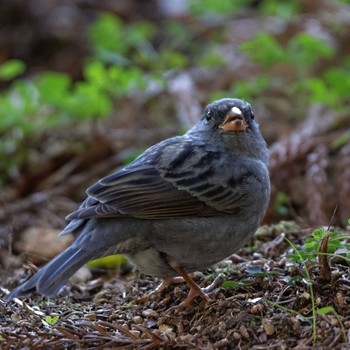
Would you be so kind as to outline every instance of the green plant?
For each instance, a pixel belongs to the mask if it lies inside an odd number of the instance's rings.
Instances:
[[[327,41],[304,32],[300,32],[285,43],[280,42],[275,36],[267,33],[260,33],[251,39],[242,43],[240,47],[241,52],[247,55],[251,61],[257,64],[261,71],[252,78],[234,82],[228,90],[216,93],[215,96],[223,96],[228,93],[234,94],[240,98],[255,99],[275,90],[281,91],[289,101],[299,101],[295,115],[296,117],[305,115],[306,108],[311,104],[317,103],[339,109],[346,107],[350,101],[350,59],[346,56],[338,67],[330,67],[319,71],[323,63],[334,58],[336,53],[334,49]],[[274,0],[266,3],[274,4]]]
[[[320,228],[312,232],[312,237],[307,238],[305,242],[305,249],[298,249],[287,237],[286,240],[293,249],[293,253],[288,255],[288,257],[292,262],[296,262],[302,265],[304,277],[307,282],[310,294],[312,317],[311,318],[313,333],[313,340],[315,344],[317,340],[317,315],[334,314],[341,327],[344,339],[346,339],[345,329],[336,311],[332,306],[328,306],[321,308],[316,308],[314,288],[313,285],[313,281],[308,267],[310,263],[315,263],[317,257],[330,255],[341,257],[343,256],[333,254],[328,251],[334,251],[340,248],[345,248],[348,252],[349,244],[344,241],[348,236],[341,235],[341,233],[337,231],[331,233],[324,228]],[[307,318],[296,311],[265,299],[266,302],[272,305],[294,314],[298,315],[307,321]],[[349,257],[342,257],[346,260],[350,261]],[[323,252],[324,248],[328,250],[327,252]],[[350,224],[350,219],[348,221]]]
[[[323,241],[327,235],[329,236],[328,241],[327,248],[327,252],[321,252],[322,254],[326,253],[326,254],[334,256],[334,252],[339,249],[342,249],[347,252],[345,256],[340,256],[344,259],[350,259],[350,244],[346,240],[350,236],[343,235],[340,231],[336,231],[330,232],[326,229],[322,227],[313,231],[311,237],[306,238],[304,247],[300,249],[295,248],[293,253],[289,254],[288,257],[291,261],[296,262],[308,262],[315,263],[320,253],[319,249]]]
[[[0,80],[9,81],[17,77],[25,71],[25,66],[24,62],[21,61],[16,59],[12,59],[7,61],[1,65],[0,66]]]
[[[45,320],[50,326],[54,326],[58,321],[59,319],[59,315],[57,315],[53,317],[50,316],[50,315],[46,315],[48,316],[45,316]]]
[[[240,48],[242,52],[248,55],[255,62],[265,68],[270,68],[277,64],[288,64],[290,69],[296,71],[299,77],[306,76],[308,72],[320,59],[333,57],[335,53],[333,48],[324,40],[313,36],[305,32],[301,32],[297,34],[284,46],[278,42],[276,38],[270,34],[266,33],[261,33],[241,44]],[[258,46],[259,50],[256,49]]]
[[[289,244],[293,249],[295,253],[299,258],[299,262],[303,265],[305,276],[308,283],[307,284],[309,288],[311,301],[312,320],[313,338],[314,342],[316,342],[317,336],[316,323],[316,315],[315,298],[312,280],[307,266],[306,263],[300,253],[300,252],[291,241],[286,238],[286,239]]]
[[[246,54],[250,57],[252,61],[257,63],[266,68],[270,68],[274,65],[278,63],[287,62],[289,58],[287,52],[277,40],[275,37],[267,33],[260,33],[253,38],[242,43],[240,47],[241,52]],[[256,49],[258,46],[259,50]]]
[[[225,17],[230,15],[234,13],[243,8],[247,5],[247,2],[243,0],[235,0],[237,1],[227,0],[216,1],[208,0],[191,0],[189,3],[189,8],[192,14],[201,16],[208,15],[214,16]]]
[[[323,58],[329,59],[334,56],[335,52],[328,42],[323,39],[315,37],[314,36],[304,32],[301,32],[294,36],[288,43],[286,50],[290,64],[294,66],[296,70],[299,75],[299,78],[307,75],[308,73],[315,65],[318,62]]]
[[[300,13],[300,0],[290,1],[268,0],[264,0],[266,1],[262,1],[259,5],[259,8],[260,12],[264,15],[270,15],[274,16],[288,20],[297,15]]]
[[[232,85],[230,90],[227,91],[215,92],[211,97],[212,100],[223,98],[227,96],[235,96],[235,97],[249,100],[253,100],[260,96],[269,86],[271,82],[271,77],[261,74],[263,75],[257,75],[250,80],[238,80]]]
[[[139,22],[128,26],[124,25],[120,19],[111,15],[103,14],[89,30],[93,54],[83,66],[83,80],[75,82],[66,74],[54,72],[43,72],[33,79],[18,79],[12,82],[8,89],[0,93],[0,153],[3,160],[0,165],[0,185],[17,176],[21,169],[25,168],[31,159],[36,159],[34,147],[35,140],[44,132],[49,132],[54,128],[70,127],[79,122],[92,120],[109,116],[115,101],[137,90],[144,90],[152,81],[159,84],[163,83],[159,73],[147,73],[143,68],[132,61],[126,63],[126,56],[136,57],[135,53],[140,52],[141,48],[145,51],[149,46],[148,40],[154,33],[153,24],[146,22]],[[11,60],[0,66],[0,79],[11,81],[25,71],[25,64],[18,60]],[[181,55],[163,50],[161,63],[163,70],[170,66],[182,67],[186,63]],[[118,60],[108,59],[112,56],[122,58]]]

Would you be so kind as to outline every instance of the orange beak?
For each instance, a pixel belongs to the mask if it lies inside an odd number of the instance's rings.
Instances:
[[[240,109],[236,107],[233,107],[227,115],[224,121],[219,127],[225,132],[230,132],[245,131],[248,127],[248,125],[244,118],[242,113]]]

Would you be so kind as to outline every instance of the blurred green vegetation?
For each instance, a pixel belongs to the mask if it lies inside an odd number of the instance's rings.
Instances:
[[[223,20],[216,30],[211,30],[204,38],[199,38],[195,25],[168,19],[159,24],[143,20],[127,23],[110,13],[102,13],[87,31],[91,53],[84,63],[81,81],[74,81],[66,74],[47,71],[30,78],[25,75],[26,64],[18,60],[7,61],[0,68],[0,81],[7,82],[8,87],[0,93],[0,152],[2,160],[0,164],[0,186],[14,178],[28,161],[28,153],[35,139],[44,131],[49,132],[59,127],[71,127],[80,122],[110,116],[119,100],[137,91],[142,91],[152,84],[167,88],[166,73],[197,67],[222,72],[231,64],[215,47],[228,41],[223,22],[236,14],[245,13],[260,16],[274,16],[287,21],[300,13],[300,1],[265,0],[254,5],[254,1],[203,1],[191,0],[189,9],[192,17],[198,20],[209,18]],[[295,34],[290,40],[282,41],[276,36],[263,32],[241,44],[239,50],[246,60],[257,66],[257,73],[235,81],[223,91],[209,91],[209,100],[229,96],[252,100],[268,95],[272,89],[281,89],[287,99],[298,100],[299,110],[303,111],[312,103],[323,104],[339,110],[350,103],[350,56],[340,57],[336,67],[325,64],[337,55],[335,48],[325,40],[302,31]]]

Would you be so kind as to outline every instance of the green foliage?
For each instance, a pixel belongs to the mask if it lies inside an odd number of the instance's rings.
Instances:
[[[208,52],[204,55],[200,57],[199,56],[198,64],[203,67],[210,68],[220,68],[226,66],[226,62],[220,53],[214,50]]]
[[[152,22],[140,21],[133,24],[126,25],[120,19],[113,15],[108,13],[102,13],[89,30],[89,34],[94,53],[94,58],[100,63],[106,63],[116,65],[120,68],[123,67],[126,75],[128,71],[136,68],[148,70],[153,72],[162,71],[169,69],[177,69],[186,67],[188,64],[188,58],[178,50],[172,50],[174,40],[178,41],[186,38],[186,42],[189,38],[186,27],[175,22],[169,21],[168,25],[165,29],[165,34],[168,34],[167,40],[167,45],[157,50],[154,48],[151,41],[157,33],[156,27]]]
[[[222,283],[221,287],[225,289],[228,288],[243,288],[247,286],[253,285],[254,283],[253,281],[245,280],[237,282],[236,281],[228,280]]]
[[[58,321],[59,320],[59,316],[57,315],[53,317],[52,317],[49,315],[48,314],[45,318],[45,320],[49,325],[54,326]]]
[[[219,92],[214,93],[211,97],[212,100],[223,98],[228,96],[234,96],[238,98],[249,100],[253,100],[262,94],[269,86],[272,78],[265,75],[258,75],[250,80],[239,80],[234,83],[229,91]]]
[[[13,60],[9,60],[0,66],[0,80],[9,81],[13,79],[22,74],[25,70],[25,65],[22,61],[15,59],[11,59]]]
[[[285,50],[277,41],[273,36],[267,33],[261,33],[256,36],[250,40],[248,40],[242,44],[241,43],[240,49],[242,52],[248,54],[253,61],[261,65],[266,68],[269,68],[278,63],[284,62],[288,61],[288,54]]]
[[[275,198],[274,209],[277,214],[281,216],[286,216],[288,213],[288,205],[289,197],[283,192],[278,192]]]
[[[243,6],[247,4],[247,1],[243,0],[234,0],[236,1],[228,0],[222,0],[218,1],[212,0],[191,0],[189,3],[189,9],[192,14],[201,16],[205,15],[218,16],[227,16],[240,10]]]
[[[263,277],[276,276],[280,275],[280,273],[276,271],[264,271],[261,266],[254,266],[246,269],[246,272],[252,276],[255,277]]]
[[[315,262],[317,255],[319,255],[319,248],[323,240],[326,236],[329,232],[327,247],[329,252],[334,251],[340,248],[344,248],[349,252],[349,245],[344,240],[349,238],[349,236],[345,236],[336,231],[330,233],[327,229],[321,228],[316,230],[311,234],[313,235],[306,240],[304,251],[297,248],[291,241],[286,238],[287,241],[293,249],[294,253],[287,256],[293,261],[300,263],[303,267],[304,279],[307,283],[310,293],[311,302],[313,338],[314,343],[316,343],[317,339],[316,315],[321,315],[334,314],[341,328],[345,340],[346,338],[345,329],[343,323],[333,306],[327,306],[320,308],[316,308],[316,303],[313,284],[307,262]],[[297,314],[294,310],[288,309],[284,309],[287,311]],[[284,308],[284,306],[277,304],[274,305],[280,308]],[[271,301],[266,300],[268,303],[273,304]],[[332,255],[332,253],[325,253],[328,255]],[[344,257],[344,259],[350,260]]]
[[[259,9],[263,15],[269,15],[274,16],[285,19],[286,20],[290,19],[291,17],[299,14],[300,10],[300,0],[289,1],[273,0],[265,0],[260,3],[259,8]]]
[[[139,65],[136,59],[138,52],[147,52],[150,47],[149,39],[154,35],[155,29],[153,24],[146,22],[139,22],[127,26],[118,18],[110,14],[102,14],[89,30],[90,38],[94,55],[88,59],[83,69],[83,77],[81,81],[73,82],[67,74],[53,72],[45,72],[32,79],[19,79],[13,82],[8,89],[0,93],[0,153],[3,160],[0,165],[0,184],[17,175],[19,171],[29,160],[28,153],[31,149],[30,142],[42,132],[57,127],[71,126],[75,123],[87,120],[106,117],[110,114],[115,100],[126,96],[134,91],[145,89],[151,81],[162,83],[159,73],[150,74],[145,71],[145,66]],[[164,50],[159,53],[160,71],[171,67],[183,68],[187,63],[185,55]],[[0,67],[0,80],[11,80],[24,72],[25,66],[23,62],[16,60],[12,60],[7,62]],[[156,65],[154,57],[148,56],[148,63],[152,61],[152,66]]]
[[[109,13],[102,13],[93,25],[89,28],[89,37],[91,41],[93,50],[97,59],[102,62],[121,65],[124,66],[131,65],[130,58],[132,58],[132,54],[138,50],[144,51],[149,49],[149,40],[152,38],[156,31],[155,25],[150,22],[138,22],[132,25],[126,25],[117,17]]]
[[[350,101],[350,73],[348,69],[344,68],[329,68],[319,77],[311,77],[293,85],[296,93],[305,94],[307,95],[310,102],[322,104],[330,106],[336,109],[342,109],[344,105]]]
[[[21,79],[20,75],[25,72],[25,64],[18,60],[11,60],[0,66],[0,80],[12,82],[8,89],[0,93],[0,153],[3,160],[0,165],[0,184],[14,176],[28,163],[30,158],[31,142],[42,132],[58,127],[72,127],[76,123],[109,116],[116,102],[136,91],[143,90],[152,83],[165,85],[164,73],[173,70],[185,69],[194,65],[210,69],[220,69],[229,64],[213,44],[225,40],[224,30],[217,30],[207,33],[203,43],[193,26],[174,20],[169,20],[159,23],[160,29],[153,23],[145,21],[125,23],[119,18],[109,13],[102,13],[87,31],[92,53],[84,63],[82,80],[75,82],[67,74],[52,72],[45,72],[32,79]],[[344,60],[342,68],[331,68],[313,76],[321,60],[327,60],[335,55],[333,48],[325,41],[305,33],[296,34],[288,43],[283,45],[273,36],[266,33],[261,33],[241,45],[241,52],[245,54],[262,69],[260,73],[243,80],[237,80],[225,91],[215,93],[212,98],[219,98],[229,95],[249,100],[255,100],[267,93],[276,85],[284,84],[284,78],[273,73],[276,68],[283,68],[291,78],[283,91],[289,100],[299,100],[298,108],[311,103],[320,103],[334,107],[341,108],[350,102],[350,60]],[[251,10],[252,2],[227,0],[219,1],[207,0],[203,1],[191,0],[190,5],[191,12],[199,16],[213,16],[220,19],[236,13]],[[287,19],[299,11],[300,1],[291,2],[272,0],[267,0],[258,5],[258,10],[263,14],[278,16]],[[277,207],[284,210],[283,204]]]
[[[312,235],[305,240],[305,244],[303,249],[296,249],[293,253],[288,255],[289,259],[294,262],[300,262],[301,260],[304,262],[308,261],[311,262],[316,262],[320,245],[326,234],[327,230],[324,228],[320,228],[313,231]],[[349,237],[342,235],[340,231],[335,231],[330,233],[329,237],[328,246],[328,254],[334,254],[336,250],[340,249],[344,249],[347,253],[345,259],[350,259],[350,244],[344,240]]]
[[[312,321],[313,336],[313,340],[315,343],[317,338],[316,325],[316,305],[315,298],[314,289],[310,273],[306,264],[306,262],[302,257],[301,253],[296,247],[289,239],[285,238],[286,240],[292,248],[294,250],[295,256],[299,258],[299,261],[302,265],[304,269],[305,279],[307,283],[309,289],[311,301]]]
[[[335,53],[333,48],[324,40],[313,36],[307,33],[301,32],[291,39],[288,44],[286,52],[289,58],[290,64],[294,66],[298,72],[305,74],[307,70],[312,68],[321,58],[326,58],[328,59],[333,57]]]
[[[286,72],[289,80],[288,85],[284,85],[283,93],[291,100],[299,100],[298,106],[301,110],[310,104],[315,103],[326,105],[336,109],[341,109],[350,103],[350,58],[345,59],[341,67],[330,67],[319,74],[318,69],[322,60],[329,60],[335,56],[335,52],[328,42],[304,32],[300,32],[283,45],[272,35],[265,33],[261,33],[241,44],[240,48],[241,52],[249,56],[252,61],[261,67],[261,73],[256,75],[252,79],[243,81],[236,81],[228,91],[216,93],[215,96],[224,96],[227,92],[240,98],[253,99],[262,95],[273,86],[283,84],[285,77],[279,75],[276,71]],[[265,4],[274,4],[274,0]]]
[[[293,37],[288,43],[286,47],[283,47],[272,35],[265,33],[261,33],[254,37],[254,38],[243,43],[240,48],[242,52],[248,54],[252,60],[265,68],[270,68],[274,65],[284,63],[290,65],[290,68],[298,72],[305,73],[306,70],[311,68],[320,58],[331,58],[334,54],[334,50],[327,42],[322,39],[317,38],[309,34],[302,32]]]

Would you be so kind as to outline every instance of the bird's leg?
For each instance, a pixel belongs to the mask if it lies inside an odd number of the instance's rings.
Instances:
[[[194,281],[184,270],[183,268],[178,265],[175,261],[168,259],[168,263],[185,281],[190,288],[190,292],[187,297],[179,306],[180,309],[186,308],[191,302],[194,298],[198,296],[200,297],[207,302],[209,301],[209,297],[206,293],[206,290],[202,290]]]
[[[158,294],[165,290],[170,284],[175,283],[181,283],[185,282],[184,278],[182,277],[169,277],[171,278],[162,279],[162,282],[147,296],[149,297],[153,295]]]
[[[159,294],[165,290],[170,284],[175,283],[181,283],[185,282],[184,278],[182,277],[172,277],[163,279],[162,278],[162,282],[152,291],[146,295],[138,299],[138,302],[143,303],[141,302],[146,302],[151,297],[155,295]]]
[[[159,294],[166,289],[169,284],[174,283],[181,283],[186,282],[190,289],[190,291],[187,297],[176,309],[183,309],[187,307],[192,301],[192,300],[198,296],[207,302],[211,299],[209,297],[207,294],[214,290],[215,287],[221,283],[224,277],[222,274],[219,274],[210,285],[204,288],[200,288],[195,282],[192,277],[193,273],[189,274],[180,266],[172,259],[167,259],[169,266],[175,270],[180,276],[162,279],[162,281],[153,291],[139,299],[138,298],[138,302],[146,302],[151,297],[157,294]]]

